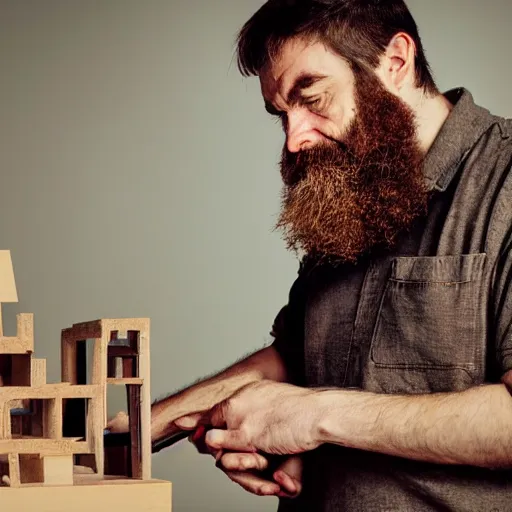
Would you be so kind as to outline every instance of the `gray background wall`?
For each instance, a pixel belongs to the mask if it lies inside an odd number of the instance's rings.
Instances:
[[[36,356],[48,358],[49,381],[59,381],[59,330],[76,322],[103,317],[148,316],[152,318],[152,396],[156,398],[220,369],[269,341],[269,327],[296,273],[297,263],[272,230],[279,206],[280,182],[276,164],[282,143],[281,131],[263,110],[257,81],[241,79],[232,60],[235,34],[244,21],[262,4],[262,0],[81,0],[0,0],[0,248],[12,250],[20,302],[4,306],[6,334],[14,334],[16,312],[35,313]],[[508,0],[409,0],[409,4],[418,22],[433,67],[442,89],[463,85],[472,91],[477,101],[499,114],[511,117],[510,86],[512,75],[510,64],[512,3]],[[154,476],[174,481],[174,511],[209,511],[228,512],[276,510],[274,498],[255,498],[230,482],[206,456],[199,456],[187,442],[154,457]]]

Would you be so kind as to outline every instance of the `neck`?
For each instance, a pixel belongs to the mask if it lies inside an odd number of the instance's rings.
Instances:
[[[454,106],[441,94],[431,96],[427,96],[421,90],[411,102],[411,106],[415,112],[418,125],[418,137],[420,142],[421,148],[425,153],[429,150],[437,136]]]

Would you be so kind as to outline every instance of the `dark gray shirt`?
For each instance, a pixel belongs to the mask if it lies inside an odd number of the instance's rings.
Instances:
[[[333,265],[304,260],[291,290],[288,303],[279,314],[274,325],[275,346],[280,352],[296,383],[305,386],[354,387],[377,393],[410,394],[458,391],[483,384],[499,382],[503,374],[512,368],[512,225],[512,121],[495,116],[475,104],[470,93],[463,88],[446,93],[454,107],[425,159],[424,171],[432,196],[427,217],[417,220],[392,251],[381,251],[363,259],[356,265]],[[281,501],[280,511],[330,512],[338,511],[421,511],[444,510],[471,511],[512,510],[512,471],[432,464],[329,445],[305,454],[304,492],[298,500]]]

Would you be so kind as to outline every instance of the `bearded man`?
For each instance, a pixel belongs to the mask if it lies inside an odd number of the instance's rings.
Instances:
[[[441,94],[434,83],[414,21],[403,0],[268,0],[244,26],[238,38],[238,64],[244,75],[258,75],[267,110],[281,120],[286,139],[281,164],[283,182],[282,207],[278,223],[286,244],[303,259],[288,301],[275,319],[272,344],[227,369],[153,405],[153,440],[163,439],[179,429],[189,430],[200,452],[213,454],[220,469],[250,492],[280,497],[279,510],[318,512],[355,511],[509,510],[512,502],[512,399],[508,387],[512,379],[512,174],[512,123],[476,105],[469,91],[462,88]]]

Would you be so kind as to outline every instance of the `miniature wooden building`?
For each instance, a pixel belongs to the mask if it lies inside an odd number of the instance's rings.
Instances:
[[[103,319],[76,324],[61,331],[61,352],[62,382],[55,384],[46,383],[46,360],[33,357],[34,347],[33,314],[19,314],[17,318],[17,333],[15,337],[4,337],[0,310],[0,511],[90,511],[92,507],[106,507],[105,500],[123,508],[123,512],[134,511],[171,512],[171,483],[151,479],[150,336],[150,323],[148,319]],[[130,424],[129,432],[122,436],[109,436],[105,429],[107,422],[107,393],[109,384],[125,386]],[[13,269],[9,251],[0,251],[0,302],[17,302]],[[90,362],[87,357],[87,344],[92,347]]]

